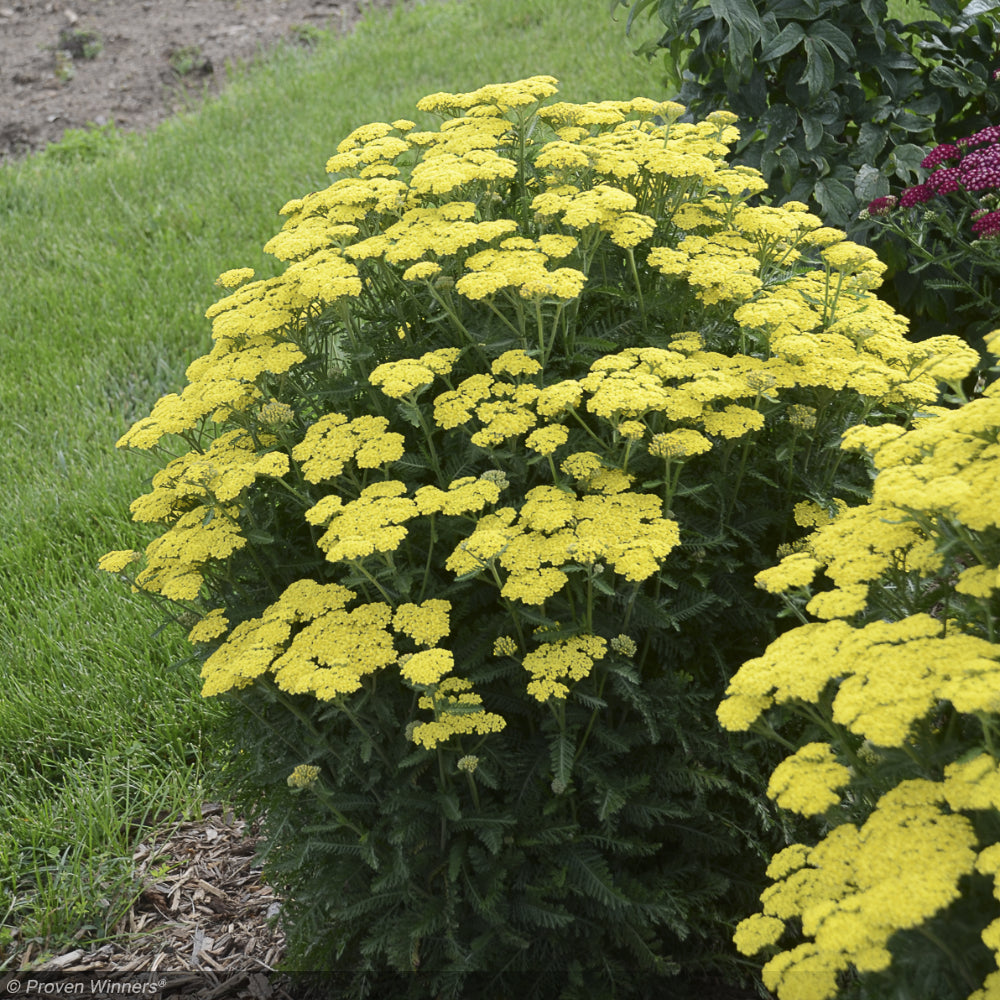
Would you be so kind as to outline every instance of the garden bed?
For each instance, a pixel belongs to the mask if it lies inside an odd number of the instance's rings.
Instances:
[[[217,93],[226,83],[228,68],[249,62],[282,43],[309,47],[323,31],[347,32],[371,3],[366,0],[263,0],[247,6],[230,0],[189,0],[161,5],[144,0],[78,0],[69,4],[11,2],[0,3],[0,62],[5,104],[0,115],[0,161],[28,154],[60,140],[66,130],[113,124],[126,132],[149,129],[179,111],[189,109],[206,95]]]

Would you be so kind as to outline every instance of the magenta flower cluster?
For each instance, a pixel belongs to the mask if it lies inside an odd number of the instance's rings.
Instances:
[[[995,236],[1000,236],[1000,209],[988,212],[984,212],[975,217],[971,228],[978,238],[985,238]]]
[[[1000,192],[1000,124],[989,126],[954,143],[943,143],[931,150],[920,165],[931,172],[926,181],[905,189],[897,200],[891,196],[877,199],[869,204],[868,211],[870,215],[885,215],[897,205],[904,209],[928,202],[936,196],[949,194],[961,189],[974,193]],[[980,238],[1000,234],[1000,211],[984,211],[974,217],[973,232]]]

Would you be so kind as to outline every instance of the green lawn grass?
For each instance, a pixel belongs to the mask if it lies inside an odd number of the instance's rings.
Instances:
[[[325,185],[323,165],[342,137],[362,122],[415,116],[414,104],[422,95],[545,73],[561,79],[564,99],[580,101],[639,95],[664,98],[662,62],[635,59],[622,22],[607,18],[607,4],[582,5],[565,0],[431,0],[369,15],[350,38],[327,37],[308,55],[288,49],[236,78],[223,96],[145,136],[120,136],[110,129],[74,137],[46,154],[0,169],[0,237],[5,263],[0,328],[0,472],[4,488],[0,523],[0,970],[18,966],[29,944],[43,956],[107,935],[131,897],[131,850],[142,829],[173,813],[197,811],[211,751],[213,705],[202,701],[180,629],[158,632],[158,611],[94,568],[104,551],[143,544],[148,536],[128,522],[128,506],[157,466],[139,456],[116,454],[113,442],[165,392],[181,388],[185,366],[210,347],[204,310],[219,294],[212,281],[222,270],[243,265],[274,273],[259,247],[281,227],[276,212],[286,200]]]

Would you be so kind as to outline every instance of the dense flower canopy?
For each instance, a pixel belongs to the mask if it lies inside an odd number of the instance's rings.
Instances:
[[[402,630],[426,650],[414,652],[399,635],[402,602],[388,581],[430,539],[438,541],[424,571],[493,581],[507,606],[542,609],[569,594],[572,574],[604,572],[605,586],[637,587],[655,578],[682,538],[661,490],[640,485],[657,472],[669,491],[685,463],[775,427],[803,428],[819,411],[806,400],[813,387],[851,391],[884,405],[920,406],[935,400],[939,378],[928,356],[959,370],[967,359],[947,337],[930,352],[905,341],[905,323],[868,291],[879,282],[880,262],[798,205],[752,207],[747,199],[763,185],[757,173],[727,164],[733,116],[720,112],[696,124],[682,123],[680,106],[641,99],[584,105],[540,103],[557,92],[554,79],[538,77],[458,95],[433,94],[418,109],[445,117],[436,131],[403,120],[360,127],[344,140],[328,163],[331,185],[283,206],[286,223],[265,249],[287,265],[279,277],[257,280],[248,268],[230,269],[218,281],[231,293],[209,309],[215,347],[189,366],[184,391],[166,396],[122,437],[119,445],[147,450],[179,436],[196,446],[153,477],[153,489],[132,504],[133,517],[166,528],[147,549],[137,587],[189,602],[214,589],[211,614],[191,635],[211,648],[204,667],[205,694],[217,694],[270,674],[281,689],[329,700],[358,691],[367,677],[397,664],[402,681],[428,693],[437,728],[413,730],[425,745],[454,731],[454,705],[473,700],[449,651],[446,614],[434,634]],[[687,287],[701,308],[723,310],[744,351],[719,351],[698,332],[680,329],[652,344],[626,344],[571,367],[577,324],[612,258],[633,274],[641,306],[658,288]],[[242,553],[256,559],[274,510],[291,512],[313,547],[306,579],[286,580],[267,605],[234,616],[216,569]],[[518,653],[536,699],[563,698],[583,667],[552,665],[572,647],[530,643],[521,632]],[[568,665],[606,656],[606,643],[581,625],[581,645]],[[350,373],[339,406],[309,392]],[[487,319],[503,333],[494,349],[477,332]],[[390,325],[381,321],[373,296],[398,305]],[[472,712],[455,716],[474,728],[499,725]],[[133,555],[109,555],[105,568],[120,571]],[[444,456],[470,455],[456,476]],[[501,472],[514,456],[533,472]],[[253,512],[256,494],[270,496],[268,512]]]

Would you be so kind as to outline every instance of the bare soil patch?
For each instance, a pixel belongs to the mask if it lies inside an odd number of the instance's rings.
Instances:
[[[281,43],[309,46],[321,31],[347,32],[370,5],[387,6],[392,0],[58,0],[0,0],[0,161],[20,157],[61,139],[65,130],[112,123],[124,132],[148,129],[181,110],[192,107],[207,94],[215,94],[226,84],[227,68],[254,60]]]

